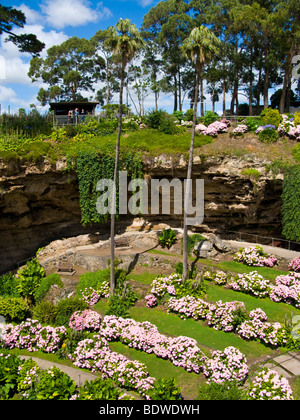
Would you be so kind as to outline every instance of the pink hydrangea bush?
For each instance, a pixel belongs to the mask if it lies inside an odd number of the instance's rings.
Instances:
[[[249,370],[245,356],[237,349],[235,347],[231,346],[224,349],[224,351],[214,351],[212,354],[212,358],[207,359],[203,366],[203,373],[207,379],[207,383],[211,382],[215,382],[221,384],[226,381],[234,381],[240,384],[244,383],[247,377]]]
[[[96,291],[93,287],[85,288],[81,295],[81,298],[87,303],[91,306],[95,305],[101,298],[101,297],[108,298],[110,289],[109,282],[105,281],[104,281],[97,287]]]
[[[100,314],[99,314],[95,311],[88,309],[86,309],[86,310],[74,312],[70,318],[69,323],[70,328],[71,328],[78,331],[99,331],[101,326],[101,322],[102,318]]]
[[[269,295],[270,299],[276,302],[281,302],[281,301],[294,306],[300,309],[300,273],[291,272],[287,275],[277,276],[275,280],[275,285],[272,285]]]
[[[66,328],[62,326],[58,327],[47,326],[43,326],[36,320],[28,319],[15,326],[11,324],[6,324],[4,332],[4,346],[10,349],[15,348],[26,349],[32,352],[40,349],[47,353],[53,353],[59,349],[67,333]]]
[[[235,291],[239,291],[250,294],[259,298],[263,298],[269,296],[270,286],[270,282],[259,275],[257,271],[252,272],[247,274],[239,274],[235,277],[230,280],[230,285]]]
[[[236,261],[241,262],[249,266],[256,266],[261,267],[265,266],[272,267],[278,264],[278,258],[272,255],[268,255],[263,252],[263,248],[259,245],[242,248],[235,254],[234,259]]]
[[[294,400],[291,388],[287,379],[280,375],[275,371],[265,367],[259,372],[256,375],[251,381],[249,386],[247,390],[247,400]]]
[[[289,267],[291,271],[296,272],[300,272],[300,257],[298,257],[294,259],[289,263]]]

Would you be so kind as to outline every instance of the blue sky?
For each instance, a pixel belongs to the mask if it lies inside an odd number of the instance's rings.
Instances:
[[[21,30],[15,30],[14,33],[33,33],[47,45],[41,56],[53,45],[58,45],[69,37],[76,36],[90,39],[98,29],[105,29],[116,24],[120,18],[129,18],[139,29],[142,25],[143,17],[160,0],[104,0],[100,1],[80,0],[31,0],[27,1],[17,0],[1,1],[2,6],[8,6],[24,11],[26,18],[26,26]],[[32,83],[27,74],[29,67],[30,55],[19,52],[16,46],[10,42],[4,42],[5,35],[1,35],[0,40],[0,96],[1,112],[15,112],[20,108],[30,109],[30,104],[35,104],[40,112],[44,112],[46,108],[41,108],[36,99],[36,95],[42,84],[38,83]],[[167,97],[161,101],[167,107],[172,104],[172,97]]]

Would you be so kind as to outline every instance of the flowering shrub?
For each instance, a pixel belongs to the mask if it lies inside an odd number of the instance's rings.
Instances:
[[[69,324],[70,327],[75,330],[80,331],[85,330],[96,331],[100,330],[101,321],[102,317],[96,312],[88,309],[87,310],[79,311],[74,312],[70,319]]]
[[[296,272],[300,272],[300,257],[298,257],[294,259],[290,262],[289,267],[291,270],[292,271]]]
[[[98,288],[94,289],[93,287],[85,288],[81,295],[82,299],[91,306],[95,305],[100,299],[101,297],[108,298],[109,296],[109,292],[110,288],[109,283],[108,281],[102,281],[104,282],[96,287]]]
[[[248,126],[244,124],[239,124],[235,129],[234,127],[233,133],[238,135],[246,133],[248,130]]]
[[[300,308],[300,273],[291,272],[287,275],[277,276],[275,280],[276,285],[272,285],[269,295],[270,299],[276,302],[282,301],[286,303],[294,306]]]
[[[247,361],[245,357],[239,350],[234,347],[230,346],[230,347],[225,348],[224,352],[218,351],[214,351],[211,359],[207,359],[203,367],[203,372],[207,379],[207,383],[211,382],[222,383],[226,381],[235,381],[242,384],[246,379],[249,369],[247,365]]]
[[[11,324],[6,325],[4,333],[4,345],[9,348],[20,348],[26,349],[29,351],[35,351],[40,349],[47,353],[53,353],[59,348],[62,343],[67,331],[65,327],[61,326],[61,327],[42,326],[39,322],[35,320],[28,319],[20,324],[15,326]]]
[[[247,400],[294,400],[291,389],[288,380],[284,378],[275,371],[269,369],[265,367],[252,379],[247,392]]]
[[[235,254],[234,259],[236,261],[241,262],[249,266],[261,266],[259,267],[265,266],[272,267],[278,264],[278,260],[276,256],[264,254],[262,246],[251,246],[246,248],[242,248]]]
[[[105,338],[98,334],[90,338],[80,341],[75,351],[71,356],[74,365],[83,368],[89,369],[93,372],[100,371],[103,377],[113,379],[119,386],[123,386],[128,389],[135,389],[143,395],[150,389],[153,388],[154,378],[149,377],[146,367],[142,363],[135,361],[130,361],[123,355],[111,351]]]
[[[157,300],[154,294],[149,294],[145,296],[146,301],[146,305],[148,308],[155,307],[157,304]]]
[[[212,281],[219,285],[223,285],[227,284],[229,277],[226,273],[222,271],[218,271],[215,273],[208,271],[206,271],[203,276],[205,280]]]
[[[28,391],[31,389],[32,385],[37,379],[39,375],[41,370],[38,366],[36,362],[31,359],[27,359],[29,360],[24,361],[24,363],[18,367],[18,377],[17,390],[22,393],[22,398],[27,398],[29,395]]]
[[[263,298],[269,295],[270,286],[270,282],[257,273],[257,270],[247,274],[238,274],[235,278],[231,280],[230,285],[235,291],[240,291],[251,294],[259,298]]]
[[[228,131],[228,123],[223,121],[219,122],[220,121],[216,121],[206,126],[203,124],[199,124],[195,126],[195,129],[198,133],[215,137],[216,136],[220,133],[224,133]]]

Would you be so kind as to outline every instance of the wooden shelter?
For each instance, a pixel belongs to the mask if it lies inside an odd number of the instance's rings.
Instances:
[[[95,110],[99,102],[96,101],[92,102],[86,102],[82,101],[80,102],[54,102],[50,103],[50,110],[53,111],[53,120],[54,124],[62,125],[71,124],[78,124],[85,121],[84,120],[87,115],[95,115]]]

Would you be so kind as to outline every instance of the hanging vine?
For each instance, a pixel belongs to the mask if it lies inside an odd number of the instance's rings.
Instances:
[[[83,151],[78,153],[76,159],[75,166],[78,178],[80,198],[81,216],[81,222],[84,226],[88,224],[99,223],[106,222],[109,218],[109,214],[102,215],[97,211],[96,204],[98,199],[103,192],[96,191],[97,183],[102,179],[109,179],[113,180],[115,160],[109,153],[98,153],[91,151]],[[127,170],[129,178],[133,179],[138,178],[143,178],[143,164],[141,156],[130,151],[123,153],[120,159],[119,166],[119,171],[123,170]],[[117,181],[117,197],[116,195],[117,206],[116,210],[117,212],[116,217],[118,217],[118,201],[119,196],[118,185],[118,179]]]
[[[285,167],[284,172],[283,190],[282,197],[283,202],[282,209],[282,224],[283,228],[282,232],[285,238],[296,241],[300,241],[300,226],[299,222],[300,218],[300,165],[294,165]]]

